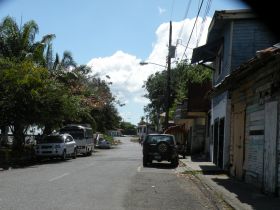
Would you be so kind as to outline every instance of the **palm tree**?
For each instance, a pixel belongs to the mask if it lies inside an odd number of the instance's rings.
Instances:
[[[15,20],[11,17],[7,15],[0,24],[0,57],[8,58],[17,62],[22,61],[26,59],[30,59],[39,65],[46,66],[46,60],[44,54],[47,48],[51,43],[51,42],[55,36],[54,34],[49,34],[43,37],[41,41],[35,42],[36,35],[39,31],[38,25],[32,20],[25,23],[22,27],[17,24]]]
[[[32,20],[27,22],[22,26],[19,26],[13,18],[7,15],[0,23],[0,55],[1,59],[6,59],[15,63],[20,63],[26,61],[32,61],[35,65],[46,67],[46,60],[44,55],[47,48],[51,44],[51,40],[55,37],[52,33],[45,36],[43,36],[42,40],[36,42],[35,37],[39,30],[38,26],[35,21]],[[18,142],[22,142],[24,137],[24,127],[26,126],[23,121],[18,120],[15,122],[13,122],[14,129],[15,143],[16,147]],[[6,122],[5,125],[0,126],[7,126]]]

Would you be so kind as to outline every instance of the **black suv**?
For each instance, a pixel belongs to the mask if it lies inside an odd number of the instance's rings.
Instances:
[[[147,135],[143,143],[143,167],[147,166],[148,163],[152,163],[153,160],[158,160],[156,161],[160,162],[164,160],[171,162],[172,166],[177,167],[178,165],[179,158],[178,157],[176,146],[175,138],[173,135],[163,134],[151,134]]]

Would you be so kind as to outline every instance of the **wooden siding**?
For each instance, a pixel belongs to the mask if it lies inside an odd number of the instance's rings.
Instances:
[[[280,60],[278,56],[278,60],[275,60],[256,70],[249,76],[236,84],[235,89],[230,92],[232,111],[237,104],[246,104],[245,127],[245,159],[244,161],[245,181],[252,183],[267,192],[274,193],[277,189],[280,195],[280,127],[279,123],[280,117],[280,92],[279,88],[272,93],[271,90],[272,84],[279,84],[280,80]],[[237,154],[234,150],[233,134],[231,133],[230,160],[233,166]],[[270,103],[277,103],[277,112],[275,107],[272,113],[268,114],[268,107],[265,112],[265,106]],[[233,131],[234,123],[231,126],[231,131]],[[266,94],[260,94],[262,90]],[[270,139],[274,138],[274,142]],[[270,160],[275,160],[274,163]]]
[[[276,188],[276,152],[277,124],[277,101],[273,101],[265,104],[265,134],[264,155],[264,191],[267,192],[275,192]]]
[[[245,180],[250,183],[253,183],[260,187],[262,186],[263,174],[263,160],[264,140],[264,135],[250,135],[250,133],[255,134],[251,131],[255,131],[256,127],[259,127],[256,129],[260,129],[264,130],[264,106],[260,106],[257,104],[253,104],[255,105],[248,106],[246,110],[246,116],[245,141],[245,163],[244,168],[246,172],[245,176]]]
[[[259,20],[253,19],[249,19],[247,20],[234,20],[233,30],[232,51],[232,56],[231,69],[234,69],[239,66],[244,62],[255,56],[256,51],[269,47],[276,43],[278,40],[271,34],[269,32],[265,27]]]
[[[244,137],[245,129],[245,104],[236,104],[232,110],[231,119],[232,119],[231,136],[231,140],[232,144],[231,148],[233,152],[235,155],[231,157],[232,165],[232,169],[231,173],[235,175],[237,178],[242,179],[244,174],[244,170],[243,166],[244,162],[245,139],[244,141],[245,135]]]

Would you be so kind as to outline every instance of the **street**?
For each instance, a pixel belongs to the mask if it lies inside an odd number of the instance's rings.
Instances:
[[[64,162],[59,160],[45,161],[29,167],[23,168],[0,171],[0,209],[7,210],[29,210],[48,209],[53,210],[60,209],[75,210],[79,209],[84,210],[90,209],[103,210],[122,210],[129,209],[134,210],[147,209],[154,210],[159,209],[163,210],[198,209],[217,209],[212,201],[211,202],[198,186],[188,179],[178,175],[176,169],[172,168],[166,163],[156,163],[149,167],[143,168],[142,163],[142,155],[141,146],[137,143],[130,142],[130,137],[121,137],[122,143],[110,150],[97,150],[91,157],[79,157],[76,159],[69,159]]]

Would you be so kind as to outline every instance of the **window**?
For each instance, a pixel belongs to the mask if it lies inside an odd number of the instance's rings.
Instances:
[[[218,76],[219,75],[222,73],[223,63],[223,59],[224,49],[223,45],[222,45],[219,50],[217,55],[216,64],[217,68],[216,68],[218,72]]]
[[[161,141],[165,141],[170,143],[173,144],[174,144],[174,138],[172,136],[168,136],[160,135],[158,136],[154,135],[152,136],[148,136],[147,139],[147,143],[152,144],[156,144]]]
[[[43,139],[42,143],[63,143],[64,141],[62,137],[60,136],[47,136]]]
[[[93,133],[91,129],[86,129],[86,138],[93,138]]]
[[[68,133],[75,139],[83,139],[84,137],[84,130],[82,129],[74,129],[76,130],[72,129],[74,130],[70,129],[62,129],[61,128],[60,133]]]

